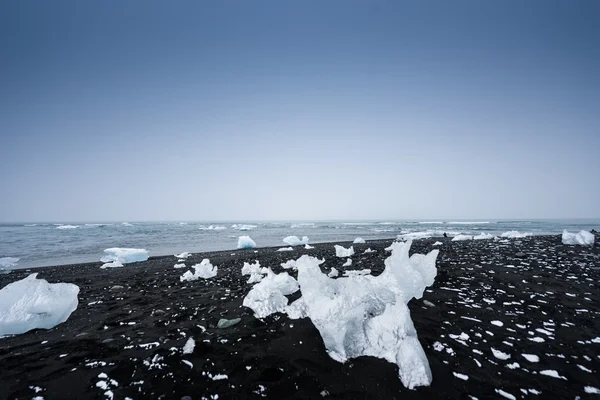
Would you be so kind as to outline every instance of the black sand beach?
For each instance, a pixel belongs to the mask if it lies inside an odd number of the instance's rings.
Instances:
[[[100,263],[20,270],[0,276],[0,288],[33,272],[50,282],[72,282],[80,287],[79,306],[66,322],[48,330],[39,330],[0,339],[0,399],[30,399],[40,395],[45,399],[261,399],[330,399],[535,398],[586,398],[585,386],[600,388],[600,247],[563,246],[559,235],[524,238],[504,242],[491,240],[451,242],[449,238],[414,240],[411,252],[425,253],[439,247],[437,279],[421,299],[409,302],[412,318],[433,372],[433,385],[412,391],[404,388],[398,377],[396,365],[371,357],[363,357],[341,364],[328,357],[319,334],[309,319],[291,320],[282,313],[259,321],[241,302],[252,286],[240,272],[243,263],[256,261],[281,273],[280,263],[307,254],[324,258],[323,271],[370,268],[375,275],[381,273],[391,240],[373,241],[356,245],[353,266],[343,269],[344,258],[336,258],[333,244],[319,244],[309,251],[300,246],[292,252],[277,252],[275,248],[195,254],[186,261],[188,267],[208,257],[219,273],[212,279],[181,283],[179,277],[187,269],[173,269],[176,257],[160,257],[114,269],[100,270]],[[215,327],[219,319],[241,317],[241,323],[223,330]],[[191,336],[197,342],[193,354],[182,354],[182,347]],[[377,252],[362,254],[369,246]],[[122,290],[110,290],[118,284]],[[433,246],[438,239],[443,245]]]

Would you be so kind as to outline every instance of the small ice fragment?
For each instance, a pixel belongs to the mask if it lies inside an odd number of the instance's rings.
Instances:
[[[190,337],[186,342],[183,348],[183,354],[189,354],[193,353],[195,347],[195,343],[194,339]]]
[[[351,257],[354,253],[354,251],[353,246],[347,249],[339,245],[335,245],[336,255],[337,257],[342,258]]]

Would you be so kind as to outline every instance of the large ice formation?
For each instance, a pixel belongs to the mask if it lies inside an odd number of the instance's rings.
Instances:
[[[340,258],[351,257],[354,253],[354,251],[353,246],[347,249],[339,245],[335,245],[336,255],[336,256]]]
[[[180,278],[180,282],[198,280],[199,278],[208,279],[213,277],[217,275],[217,267],[212,265],[209,259],[203,259],[200,264],[193,265],[194,272],[186,271]]]
[[[297,259],[298,279],[302,294],[301,298],[306,307],[306,312],[321,335],[329,355],[339,362],[364,355],[375,356],[397,364],[401,381],[408,389],[431,384],[432,377],[427,358],[418,340],[407,304],[413,298],[421,298],[426,287],[433,284],[437,271],[435,263],[439,250],[433,250],[428,255],[414,254],[409,257],[409,251],[412,241],[404,243],[392,243],[392,255],[385,260],[385,269],[381,275],[375,277],[371,275],[355,276],[332,279],[322,273],[316,258],[305,255]]]
[[[578,233],[569,233],[568,231],[564,230],[562,234],[562,243],[568,245],[586,245],[593,246],[595,238],[593,234],[587,231],[582,230]]]
[[[303,236],[301,240],[296,236],[288,236],[283,239],[284,243],[290,245],[288,246],[293,246],[304,245],[308,244],[309,239],[307,236]]]
[[[23,279],[9,284],[0,290],[0,336],[11,334],[19,334],[37,328],[49,329],[67,320],[71,313],[77,308],[79,288],[77,285],[66,283],[49,284],[46,280],[36,278],[37,272]]]
[[[148,260],[148,251],[144,249],[126,248],[110,248],[104,250],[105,255],[99,260],[105,263],[110,263],[116,261],[123,264],[144,261]]]
[[[299,287],[298,282],[286,272],[275,274],[268,268],[267,274],[262,280],[253,287],[243,301],[243,305],[252,309],[256,318],[263,318],[271,314],[278,312],[283,312],[288,303],[288,299],[284,297],[297,291]]]
[[[240,249],[247,249],[256,247],[256,243],[248,236],[244,236],[240,236],[238,239],[238,243],[237,248]]]

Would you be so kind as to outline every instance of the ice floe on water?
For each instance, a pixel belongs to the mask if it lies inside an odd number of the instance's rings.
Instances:
[[[301,240],[296,236],[288,236],[283,239],[284,243],[290,246],[295,246],[304,245],[308,244],[309,239],[307,236],[303,236]]]
[[[354,255],[354,251],[353,246],[347,249],[339,245],[335,245],[336,255],[336,257],[343,258],[350,257]]]
[[[20,258],[16,257],[4,257],[0,258],[0,270],[2,269],[14,267],[19,263]]]
[[[103,262],[108,263],[117,262],[123,264],[144,261],[148,260],[148,251],[144,249],[128,248],[110,248],[104,250],[105,255],[99,260]]]
[[[566,230],[564,230],[562,234],[562,243],[568,245],[580,245],[593,246],[595,238],[593,234],[587,231],[583,230],[577,233],[571,233]]]
[[[434,250],[427,255],[414,254],[409,258],[409,250],[412,242],[403,243],[392,243],[392,255],[385,260],[385,269],[380,276],[363,275],[332,279],[322,273],[319,267],[320,260],[304,255],[297,260],[298,280],[308,316],[319,331],[329,355],[339,362],[364,355],[379,357],[398,365],[400,379],[405,386],[411,389],[431,383],[432,376],[427,358],[418,340],[416,331],[412,322],[407,304],[413,298],[421,298],[426,287],[433,284],[437,271],[435,264],[438,252]]]
[[[244,235],[246,236],[240,236],[238,239],[237,249],[247,249],[256,247],[256,243],[249,237],[251,236]]]
[[[189,281],[194,281],[200,279],[209,279],[215,277],[217,274],[218,268],[210,263],[210,259],[203,259],[201,263],[193,266],[194,272],[186,271],[180,278],[180,282]]]
[[[78,306],[78,300],[79,286],[68,283],[59,283],[51,284],[43,279],[37,279],[38,274],[34,273],[23,279],[9,284],[0,290],[0,336],[23,333],[33,329],[49,329],[65,321]]]
[[[248,231],[258,227],[256,226],[258,225],[244,224],[234,224],[230,227],[232,228],[241,231]]]

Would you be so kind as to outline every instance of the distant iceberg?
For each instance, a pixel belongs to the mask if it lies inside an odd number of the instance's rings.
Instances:
[[[45,280],[36,278],[38,274],[34,273],[23,279],[9,284],[0,290],[0,336],[14,334],[20,334],[35,329],[49,329],[65,321],[78,306],[78,300],[79,286],[68,283],[60,283],[50,284]]]
[[[302,237],[304,238],[300,239],[296,236],[288,236],[283,239],[284,243],[290,245],[288,246],[293,246],[304,245],[308,243],[309,239],[306,235]]]
[[[566,230],[564,230],[562,236],[562,243],[568,245],[582,245],[591,246],[594,244],[595,238],[593,234],[587,231],[582,230],[578,233],[570,233]]]
[[[20,259],[21,258],[15,257],[4,257],[0,258],[0,269],[9,268],[16,266]]]
[[[238,243],[237,248],[240,249],[247,249],[256,247],[256,243],[249,237],[251,236],[240,236],[238,239]]]
[[[105,263],[118,262],[123,264],[144,261],[148,260],[148,251],[144,249],[128,248],[110,248],[104,250],[105,255],[99,260]]]

